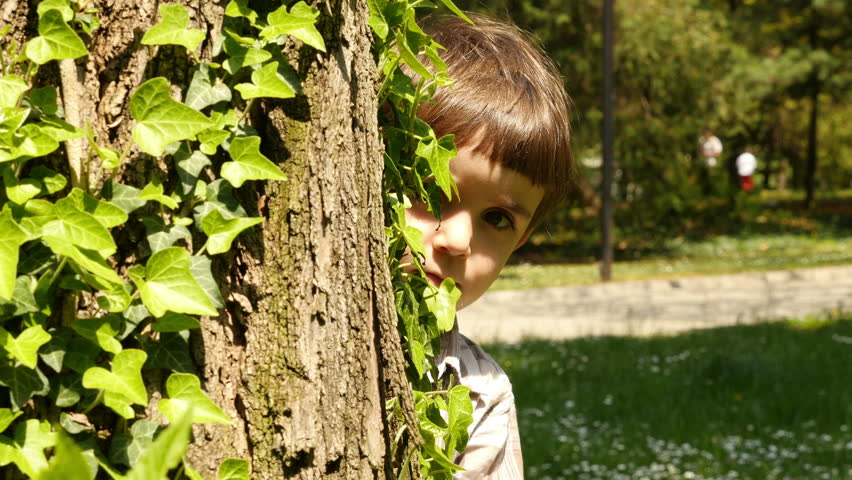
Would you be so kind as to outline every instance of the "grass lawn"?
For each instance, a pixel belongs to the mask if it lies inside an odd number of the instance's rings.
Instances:
[[[744,237],[719,236],[703,241],[672,240],[666,243],[665,253],[654,255],[638,260],[616,262],[613,267],[613,280],[618,281],[681,277],[687,276],[801,268],[852,263],[852,236],[842,237],[824,237],[796,234],[767,234]],[[507,265],[493,285],[491,290],[534,288],[568,285],[583,285],[600,282],[598,264],[557,263],[538,265],[529,264]]]
[[[617,337],[586,338],[567,341],[529,341],[513,345],[490,345],[485,348],[507,371],[514,385],[528,479],[626,480],[693,479],[781,480],[852,479],[852,316],[843,314],[832,317],[695,331],[679,336],[643,338]]]

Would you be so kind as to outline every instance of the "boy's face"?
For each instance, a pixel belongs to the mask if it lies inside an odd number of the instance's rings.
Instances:
[[[413,207],[406,211],[407,222],[421,230],[427,258],[423,266],[431,283],[438,286],[444,278],[452,278],[462,293],[456,309],[470,305],[486,291],[497,277],[511,253],[527,239],[531,219],[544,195],[544,190],[533,185],[527,177],[496,163],[492,164],[487,156],[475,152],[469,147],[463,147],[451,162],[450,169],[459,191],[459,197],[442,205],[442,222],[438,221],[423,203],[416,202]]]

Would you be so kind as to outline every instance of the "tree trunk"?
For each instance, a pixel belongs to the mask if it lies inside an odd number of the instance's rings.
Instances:
[[[189,460],[205,478],[215,478],[219,462],[230,457],[250,459],[253,479],[282,478],[384,478],[393,475],[388,451],[394,434],[385,411],[386,400],[399,396],[405,409],[413,404],[406,379],[387,264],[381,189],[383,162],[377,124],[376,67],[370,49],[367,1],[315,1],[320,13],[318,27],[326,42],[327,54],[292,41],[282,47],[301,79],[302,94],[289,101],[261,102],[253,117],[262,138],[262,152],[286,171],[287,181],[243,187],[240,194],[249,214],[266,218],[263,228],[243,233],[233,250],[213,264],[227,305],[218,318],[206,319],[192,345],[205,391],[235,422],[231,425],[196,425]],[[182,47],[140,45],[142,34],[159,21],[157,0],[95,0],[100,26],[86,42],[90,55],[55,68],[46,65],[37,75],[43,85],[62,77],[60,93],[70,123],[83,127],[90,122],[97,143],[121,151],[130,143],[133,123],[127,107],[132,91],[145,80],[161,75],[171,79],[174,97],[182,99],[192,67]],[[178,0],[191,11],[192,27],[208,33],[199,58],[209,59],[222,22],[225,2]],[[36,34],[36,0],[5,0],[0,8],[0,19],[14,27],[9,35],[20,43]],[[162,178],[166,165],[134,148],[118,178],[139,186],[156,174]],[[134,256],[138,236],[127,230],[116,259]],[[81,142],[67,153],[86,160],[88,146]],[[96,183],[95,176],[77,181]]]
[[[804,207],[809,209],[814,207],[815,203],[815,178],[817,166],[818,119],[819,117],[818,109],[819,105],[820,81],[814,73],[811,83],[811,92],[810,96],[811,106],[808,128],[808,137],[807,154],[805,176],[805,186],[806,194]]]

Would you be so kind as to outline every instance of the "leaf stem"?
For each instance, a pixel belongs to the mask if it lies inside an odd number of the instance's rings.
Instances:
[[[101,403],[104,393],[104,389],[100,389],[102,390],[99,390],[98,394],[92,401],[81,413],[85,415],[86,414],[92,410],[93,408]]]
[[[52,286],[58,278],[61,272],[67,263],[68,259],[67,257],[63,256],[56,270],[53,274],[49,282],[49,285]]]
[[[242,123],[244,119],[251,109],[252,108],[256,98],[257,97],[250,99],[244,110],[241,115],[238,121],[238,124]]]

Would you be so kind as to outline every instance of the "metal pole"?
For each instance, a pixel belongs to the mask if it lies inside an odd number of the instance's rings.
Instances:
[[[615,126],[614,108],[615,96],[613,65],[613,39],[614,19],[613,6],[614,0],[604,0],[603,21],[603,109],[602,132],[602,156],[601,201],[601,256],[600,273],[602,281],[610,281],[613,258],[613,209],[612,188],[614,173],[614,148]]]

